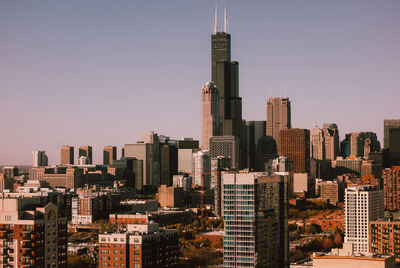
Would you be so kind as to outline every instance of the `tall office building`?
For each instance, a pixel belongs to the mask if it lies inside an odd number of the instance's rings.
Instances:
[[[325,144],[324,133],[319,127],[315,126],[310,132],[310,157],[317,160],[325,160]]]
[[[61,165],[73,165],[74,163],[74,147],[72,146],[66,146],[66,145],[61,147]]]
[[[251,170],[258,171],[263,171],[263,165],[262,160],[262,156],[263,150],[261,150],[262,144],[261,139],[266,136],[266,121],[246,121],[246,131],[247,143],[246,150],[247,156],[246,158],[247,162],[245,166]]]
[[[218,90],[213,82],[209,82],[204,86],[202,87],[201,96],[201,121],[202,123],[201,127],[202,135],[201,144],[202,142],[201,149],[204,150],[209,150],[210,144],[209,146],[210,137],[214,136],[218,136],[221,134],[220,128],[221,120],[220,120],[218,104],[219,100],[219,95]]]
[[[390,128],[389,131],[389,161],[391,165],[400,165],[400,128]]]
[[[33,150],[32,155],[33,158],[32,167],[47,166],[48,166],[48,158],[44,151],[34,151]]]
[[[213,158],[220,156],[223,156],[229,158],[231,162],[230,165],[232,169],[239,169],[239,140],[237,137],[233,136],[216,136],[210,138],[210,156]]]
[[[78,158],[79,157],[83,156],[87,158],[86,162],[88,163],[86,164],[92,164],[92,146],[80,146],[79,149],[79,154]]]
[[[281,130],[280,135],[278,146],[279,155],[287,157],[293,161],[293,173],[304,173],[309,172],[310,163],[310,159],[309,155],[310,151],[310,131],[306,129],[287,129],[285,130]]]
[[[266,136],[272,136],[276,141],[279,145],[279,134],[281,130],[291,129],[291,107],[289,98],[274,98],[270,97],[267,103],[267,115]]]
[[[376,133],[370,132],[354,132],[350,134],[350,154],[351,156],[360,157],[364,157],[368,158],[368,155],[365,155],[365,152],[367,149],[368,153],[373,152],[378,152],[380,149],[380,144],[378,140],[377,139]],[[347,134],[346,137],[347,139]]]
[[[350,187],[346,188],[345,193],[345,234],[344,243],[353,243],[353,249],[355,253],[369,253],[370,229],[369,222],[384,217],[384,194],[383,190],[379,190],[375,187],[377,186],[363,185],[362,186]]]
[[[384,148],[388,148],[390,147],[389,130],[390,129],[400,129],[400,119],[385,119],[384,122]]]
[[[219,116],[221,120],[221,135],[235,136],[239,138],[239,146],[241,146],[242,122],[242,101],[239,95],[239,87],[238,62],[231,61],[231,35],[227,33],[226,20],[226,16],[224,31],[222,32],[218,30],[217,9],[216,14],[214,28],[214,32],[211,37],[211,66],[212,80],[217,88],[219,93],[219,101],[218,106],[219,112]]]
[[[339,153],[339,131],[337,126],[334,122],[330,124],[323,124],[322,131],[323,131],[325,147],[325,159],[328,160],[335,160]]]
[[[171,186],[173,181],[173,175],[177,174],[178,168],[178,150],[176,146],[172,144],[164,144],[161,146],[160,153],[161,170],[160,177],[160,184],[163,185]]]
[[[125,144],[124,157],[134,157],[139,160],[143,160],[143,185],[151,185],[160,186],[160,149],[158,136],[155,132],[151,132],[146,134],[142,134],[136,144]]]
[[[225,234],[224,237],[224,262],[223,267],[289,267],[289,246],[287,222],[288,220],[288,196],[287,177],[278,175],[268,176],[263,173],[223,173],[223,214]]]
[[[106,165],[112,165],[113,163],[117,158],[117,147],[109,145],[107,146],[105,146],[103,150],[103,164]]]

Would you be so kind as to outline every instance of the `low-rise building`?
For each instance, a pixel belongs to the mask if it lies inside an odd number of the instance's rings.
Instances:
[[[144,224],[133,224],[127,226],[127,231],[119,233],[115,233],[99,234],[99,267],[130,267],[134,268],[157,267],[170,267],[177,264],[179,260],[179,243],[177,230],[168,230],[160,229],[158,223],[146,223]]]
[[[334,231],[337,229],[344,230],[344,216],[343,211],[339,211],[328,215],[319,215],[313,218],[307,219],[305,221],[305,231],[308,232],[313,223],[321,227],[321,231]]]

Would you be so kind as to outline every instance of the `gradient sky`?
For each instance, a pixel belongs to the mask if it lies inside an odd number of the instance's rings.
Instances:
[[[135,142],[140,134],[152,130],[172,138],[191,137],[200,138],[200,93],[202,85],[211,79],[210,36],[212,32],[215,1],[112,1],[108,0],[32,1],[2,0],[0,5],[0,164],[32,164],[31,150],[45,150],[52,165],[60,162],[60,145],[75,145],[75,153],[80,145],[93,145],[94,163],[102,163],[102,147],[109,144],[118,146],[118,158],[122,144]],[[270,87],[274,96],[284,96],[287,86],[292,106],[292,127],[312,129],[316,123],[336,122],[342,138],[345,133],[357,131],[375,131],[382,142],[384,118],[400,118],[400,1],[352,0],[322,1],[318,0],[274,1],[238,1],[217,1],[220,7],[228,3],[229,31],[232,36],[232,60],[239,61],[240,88],[239,93],[243,101],[243,118],[249,120],[266,120],[266,104]],[[222,7],[219,20],[222,27]]]

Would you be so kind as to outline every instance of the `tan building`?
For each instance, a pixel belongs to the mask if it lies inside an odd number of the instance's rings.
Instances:
[[[218,136],[222,134],[220,129],[221,125],[221,121],[219,115],[219,105],[218,107],[219,99],[219,94],[218,90],[213,82],[209,82],[208,84],[202,87],[201,96],[201,129],[202,133],[201,144],[201,150],[210,150],[210,138],[213,136]]]
[[[161,185],[158,189],[157,198],[159,202],[161,207],[182,207],[184,204],[184,197],[183,188],[174,186],[169,187],[165,185]]]
[[[61,147],[61,165],[73,165],[74,163],[74,147],[72,146],[66,146],[66,145]]]
[[[48,182],[50,186],[55,187],[64,187],[72,189],[82,187],[84,183],[84,179],[83,170],[75,167],[69,167],[65,169],[65,173],[46,173],[46,168],[33,168],[29,169],[29,176],[30,180],[35,180],[44,181]]]
[[[0,267],[67,267],[67,219],[64,217],[60,217],[57,206],[51,203],[41,208],[39,198],[0,198],[0,261]]]
[[[0,173],[0,192],[4,192],[4,190],[7,190],[12,191],[13,189],[13,179],[12,177],[10,178],[5,177],[4,174]]]
[[[79,149],[79,156],[77,157],[86,157],[86,164],[92,164],[93,159],[92,156],[92,146],[80,146]]]
[[[358,254],[354,254],[353,249],[353,245],[350,243],[344,243],[342,249],[336,248],[332,250],[330,254],[320,253],[313,253],[312,260],[313,258],[313,268],[325,268],[327,267],[332,268],[395,268],[396,266],[395,260],[394,256],[386,255]]]
[[[270,97],[267,104],[267,113],[266,136],[272,136],[278,144],[279,142],[280,134],[279,134],[281,130],[285,130],[291,128],[291,109],[290,102],[289,98],[274,98]]]
[[[370,228],[370,252],[378,254],[387,254],[394,255],[396,259],[396,263],[400,261],[400,247],[399,249],[400,241],[400,220],[392,221],[376,220],[378,221],[373,221],[369,222]]]
[[[310,131],[310,157],[317,160],[325,160],[325,145],[324,134],[322,130],[316,126]]]
[[[115,159],[116,161],[117,157],[117,147],[109,145],[107,146],[105,146],[103,150],[103,164],[106,165],[112,165]]]
[[[331,204],[335,205],[339,202],[343,202],[344,194],[344,188],[345,188],[343,184],[336,181],[325,181],[321,183],[320,184],[321,198],[328,200]]]
[[[325,150],[325,159],[328,160],[335,160],[337,156],[339,153],[339,131],[337,125],[333,123],[334,124],[323,124],[323,126],[322,130],[324,134]]]

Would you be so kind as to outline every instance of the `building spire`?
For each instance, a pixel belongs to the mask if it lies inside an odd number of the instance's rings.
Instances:
[[[215,35],[218,31],[218,7],[217,2],[215,8],[214,24],[214,33]]]
[[[227,30],[228,26],[227,13],[226,4],[224,4],[224,32],[227,33],[228,29]]]
[[[272,98],[272,86],[270,89],[270,98]]]
[[[286,96],[284,97],[288,98],[288,87],[286,85],[286,93],[285,91],[286,95],[285,93]]]

